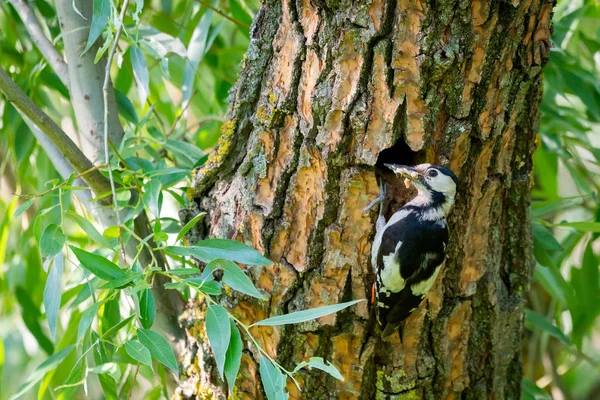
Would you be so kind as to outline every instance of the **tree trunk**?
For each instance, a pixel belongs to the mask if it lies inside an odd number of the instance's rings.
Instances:
[[[455,206],[449,218],[450,239],[446,264],[426,301],[406,322],[402,343],[397,335],[387,342],[381,340],[373,309],[366,301],[333,316],[295,326],[252,328],[266,350],[288,369],[314,355],[333,362],[346,379],[343,383],[316,370],[301,373],[302,394],[289,382],[290,397],[310,399],[519,398],[522,367],[520,356],[523,327],[523,291],[527,289],[533,265],[529,220],[529,193],[542,87],[542,69],[548,54],[552,0],[533,0],[520,2],[372,0],[265,0],[253,24],[251,45],[245,57],[218,149],[195,175],[193,197],[199,209],[208,211],[205,228],[208,236],[233,238],[258,248],[276,263],[272,268],[247,268],[260,289],[271,298],[263,303],[234,293],[222,301],[246,323],[283,313],[356,299],[369,299],[374,277],[369,257],[377,212],[362,212],[362,208],[378,196],[377,173],[387,179],[392,198],[385,211],[388,215],[410,195],[397,180],[387,178],[379,166],[384,162],[411,164],[428,162],[449,166],[460,179]],[[189,332],[201,349],[189,355],[186,380],[180,390],[183,395],[224,397],[224,386],[216,375],[198,314],[191,309],[188,315]],[[255,348],[247,347],[237,383],[236,398],[262,399]],[[184,220],[198,211],[192,209],[181,212]],[[199,228],[191,237],[192,241],[204,237]]]

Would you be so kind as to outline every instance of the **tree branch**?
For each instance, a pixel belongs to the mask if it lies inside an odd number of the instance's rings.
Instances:
[[[106,65],[106,57],[103,57],[95,64],[95,56],[101,44],[100,38],[87,52],[83,53],[88,40],[90,24],[93,16],[93,0],[79,0],[76,7],[87,20],[81,17],[73,8],[72,0],[56,0],[56,9],[62,33],[67,64],[69,65],[69,85],[72,105],[74,110],[83,153],[94,163],[102,163],[104,122],[103,87],[103,81]],[[115,96],[111,82],[108,97],[108,130],[110,140],[114,143],[120,143],[124,133],[119,119]]]
[[[119,209],[113,175],[112,168],[110,164],[109,143],[109,117],[108,98],[110,93],[113,93],[111,84],[110,71],[112,63],[122,31],[124,22],[124,17],[130,0],[124,0],[120,14],[120,15],[118,28],[108,56],[102,89],[103,93],[103,130],[104,156],[105,162],[108,167],[109,181],[113,197],[113,200],[119,233],[120,242],[123,249],[123,258],[125,259],[125,253],[121,228],[121,222],[119,214]]]
[[[243,22],[239,21],[217,8],[213,6],[209,3],[207,1],[201,0],[195,0],[195,1],[209,9],[215,12],[231,22],[239,26],[249,29],[251,27],[250,26]]]
[[[66,180],[75,170],[64,157],[62,153],[56,145],[28,118],[19,110],[24,121],[30,129],[37,140],[39,145],[44,151],[61,177]],[[74,193],[84,205],[91,211],[92,203],[91,201],[93,197],[89,190],[78,190]],[[79,178],[72,183],[76,186],[87,186],[83,179]]]
[[[56,49],[50,40],[45,35],[33,11],[26,0],[9,0],[12,5],[15,9],[20,17],[26,29],[29,33],[33,42],[56,73],[64,85],[69,87],[68,68],[63,58]]]
[[[81,151],[77,146],[61,128],[28,97],[12,80],[1,67],[0,69],[0,90],[6,97],[18,110],[35,124],[59,150],[76,172],[81,173],[93,167],[92,163]],[[96,194],[100,194],[110,191],[110,186],[108,180],[98,171],[86,175],[84,180]],[[110,197],[103,201],[111,200]]]

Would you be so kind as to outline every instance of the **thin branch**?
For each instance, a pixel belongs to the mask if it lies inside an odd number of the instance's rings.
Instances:
[[[129,399],[131,399],[137,378],[138,373],[140,368],[141,363],[139,361],[136,367],[133,379],[133,382],[127,397]]]
[[[82,173],[94,167],[93,164],[81,151],[65,132],[45,113],[18,87],[6,73],[4,69],[0,68],[0,90],[13,105],[36,125],[52,142],[56,147],[60,149],[64,157],[77,173]],[[84,176],[84,180],[96,194],[101,194],[110,190],[109,182],[106,179],[98,170]]]
[[[119,23],[113,44],[109,53],[106,66],[103,87],[104,133],[104,150],[105,162],[108,167],[109,179],[117,222],[122,253],[123,263],[126,265],[125,249],[121,227],[121,221],[112,170],[110,163],[109,146],[109,117],[108,100],[109,90],[111,90],[110,81],[110,71],[113,60],[123,28],[124,18],[129,2],[129,0],[124,0],[120,14]]]
[[[27,125],[35,137],[38,143],[49,159],[61,177],[66,180],[75,172],[73,168],[65,158],[62,153],[44,133],[20,111],[18,111]],[[93,196],[88,188],[87,190],[79,190],[75,192],[76,195],[83,204],[87,207],[89,211],[92,211],[92,200]],[[79,177],[75,177],[73,184],[76,186],[84,186],[88,187],[86,183]]]
[[[207,2],[203,0],[194,0],[197,2],[209,9],[210,9],[223,17],[228,20],[239,26],[249,29],[251,27],[250,26],[242,22],[235,19],[219,9],[213,6]]]
[[[15,9],[20,17],[33,42],[53,69],[65,86],[69,87],[68,68],[63,58],[56,49],[50,40],[45,35],[33,11],[26,0],[9,0],[12,5]]]
[[[185,133],[193,131],[203,125],[213,121],[219,122],[223,123],[224,121],[223,117],[217,116],[207,116],[199,119],[193,124],[190,127],[186,128]]]
[[[169,131],[166,135],[168,137],[173,133],[178,123],[183,116],[185,112],[186,112],[192,101],[192,100],[198,92],[198,90],[195,90],[190,97],[190,98],[184,106],[180,113],[176,118],[171,127]]]
[[[68,179],[71,175],[67,175],[67,176],[63,182],[43,192],[35,194],[16,194],[17,196],[22,197],[28,199],[35,198],[39,198],[44,196],[54,191],[62,188],[66,186],[69,181]],[[99,169],[106,167],[106,165],[97,165],[99,166],[94,166],[90,169],[74,176],[74,180],[80,179],[82,177]]]

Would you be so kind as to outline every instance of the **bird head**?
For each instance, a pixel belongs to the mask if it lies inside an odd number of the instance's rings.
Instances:
[[[430,199],[435,194],[441,194],[445,198],[453,200],[456,193],[458,179],[452,171],[445,167],[425,163],[415,166],[411,166],[392,164],[385,164],[385,166],[394,172],[398,176],[405,178],[405,183],[407,187],[412,183],[418,191],[420,196],[426,196]]]

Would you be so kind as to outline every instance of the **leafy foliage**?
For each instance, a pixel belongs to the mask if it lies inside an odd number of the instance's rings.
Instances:
[[[529,307],[526,316],[526,326],[531,330],[525,350],[526,376],[523,386],[523,398],[528,399],[551,399],[550,393],[562,392],[563,398],[578,399],[594,398],[600,388],[600,354],[593,344],[600,333],[597,321],[600,314],[600,290],[598,246],[600,227],[599,177],[600,143],[598,139],[600,131],[600,75],[597,60],[600,48],[600,6],[594,1],[572,2],[562,0],[558,3],[554,15],[553,49],[546,69],[540,133],[541,142],[535,154],[535,182],[532,208],[534,252],[537,263],[532,288],[528,293]],[[542,359],[551,360],[542,364]]]

